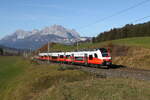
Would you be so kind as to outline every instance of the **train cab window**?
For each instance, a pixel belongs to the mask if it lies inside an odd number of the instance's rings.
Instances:
[[[108,53],[102,53],[102,57],[108,57]]]
[[[62,55],[60,55],[60,58],[64,58],[64,56]]]
[[[95,58],[98,58],[98,55],[96,53],[94,54]]]
[[[93,60],[93,55],[89,55],[89,60]]]

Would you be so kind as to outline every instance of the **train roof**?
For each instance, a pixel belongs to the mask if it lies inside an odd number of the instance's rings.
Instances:
[[[39,53],[39,56],[52,55],[57,55],[60,54],[58,55],[65,54],[69,55],[74,54],[87,53],[91,53],[95,52],[99,50],[102,52],[107,52],[107,49],[105,48],[95,48],[97,49],[92,49],[84,50],[86,49],[76,51],[68,52],[57,52],[43,53]]]

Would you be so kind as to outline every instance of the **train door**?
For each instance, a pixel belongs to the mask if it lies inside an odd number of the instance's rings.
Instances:
[[[92,64],[93,59],[93,55],[91,53],[89,56],[89,60],[88,58],[90,64]]]
[[[71,57],[72,65],[74,62],[74,54],[72,54]]]
[[[84,59],[85,65],[88,65],[88,54],[85,53],[84,55]]]

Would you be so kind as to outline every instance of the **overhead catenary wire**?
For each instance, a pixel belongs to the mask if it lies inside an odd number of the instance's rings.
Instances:
[[[81,27],[80,30],[87,28],[88,28],[88,27],[93,25],[104,21],[113,17],[117,16],[130,10],[142,5],[148,2],[150,2],[150,0],[144,0],[144,1],[137,3],[125,9],[119,11],[110,15],[100,19],[92,23]]]
[[[142,20],[150,17],[150,15],[143,17],[135,20],[130,23],[134,23]]]

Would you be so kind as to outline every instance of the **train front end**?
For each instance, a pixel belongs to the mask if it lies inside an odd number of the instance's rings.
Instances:
[[[110,54],[110,50],[105,48],[99,48],[100,53],[102,61],[102,66],[107,66],[109,69],[112,65],[112,58]]]

